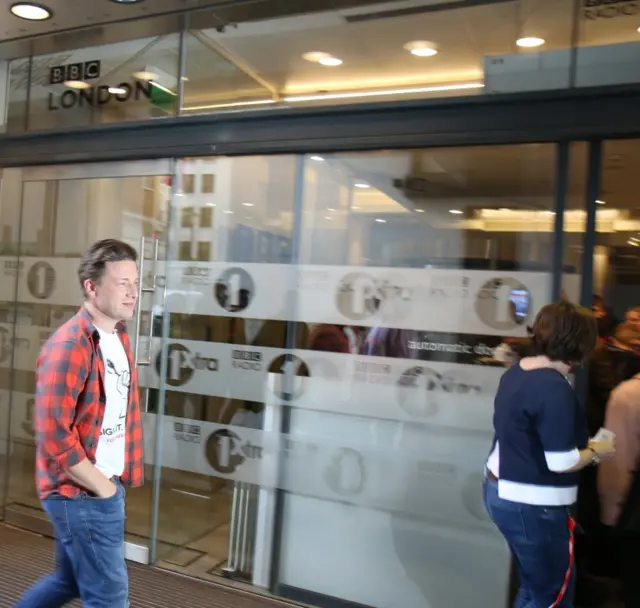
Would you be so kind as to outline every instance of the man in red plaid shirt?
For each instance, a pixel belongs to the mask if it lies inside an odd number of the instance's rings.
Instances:
[[[124,322],[131,319],[134,313],[138,291],[137,252],[126,243],[110,239],[96,242],[86,253],[77,272],[85,301],[79,312],[55,332],[43,347],[37,363],[35,421],[37,451],[36,482],[43,506],[52,522],[56,536],[56,570],[27,591],[15,608],[56,608],[80,596],[86,608],[125,608],[129,607],[127,570],[124,558],[125,503],[124,486],[136,487],[143,484],[143,440],[136,371]]]

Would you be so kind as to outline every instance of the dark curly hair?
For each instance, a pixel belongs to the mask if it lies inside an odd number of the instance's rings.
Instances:
[[[561,361],[568,364],[580,363],[586,359],[596,347],[598,336],[598,329],[596,320],[592,313],[587,309],[565,301],[544,306],[537,315],[532,328],[531,345],[532,354],[537,356],[542,355],[546,356],[553,361]]]

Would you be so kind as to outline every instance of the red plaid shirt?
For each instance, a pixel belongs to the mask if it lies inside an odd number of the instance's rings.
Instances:
[[[57,330],[44,345],[37,362],[36,373],[35,425],[36,437],[36,484],[41,499],[55,491],[67,497],[77,496],[82,490],[70,478],[65,471],[88,457],[94,464],[106,405],[106,395],[104,381],[105,369],[99,346],[99,335],[87,310],[83,307],[76,315]],[[131,376],[126,424],[126,443],[125,468],[121,482],[132,487],[141,486],[144,481],[143,442],[142,422],[139,406],[137,375],[128,337],[124,324],[118,324],[116,329],[119,333],[129,361]]]

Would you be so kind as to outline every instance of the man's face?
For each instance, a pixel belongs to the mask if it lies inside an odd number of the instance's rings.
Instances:
[[[626,321],[631,324],[636,325],[634,326],[640,327],[640,311],[632,310],[626,313]]]
[[[138,293],[138,273],[137,264],[132,261],[121,261],[117,262],[106,262],[105,271],[103,276],[98,283],[87,282],[88,297],[97,310],[107,317],[115,321],[127,321],[133,317]]]
[[[606,315],[606,311],[602,303],[598,302],[594,302],[592,306],[592,312],[595,318],[598,319],[604,318]]]

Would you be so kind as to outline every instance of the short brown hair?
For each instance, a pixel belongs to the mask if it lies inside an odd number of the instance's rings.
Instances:
[[[138,256],[136,250],[130,245],[122,241],[114,239],[104,239],[93,244],[85,253],[78,269],[78,276],[83,293],[86,297],[84,286],[85,281],[90,280],[96,283],[99,283],[104,274],[106,265],[109,262],[130,261],[137,262]]]
[[[569,364],[579,363],[585,360],[594,349],[597,343],[598,334],[597,323],[591,311],[568,302],[563,301],[544,306],[537,315],[532,328],[532,349],[534,355],[543,355],[554,361],[559,361]]]

